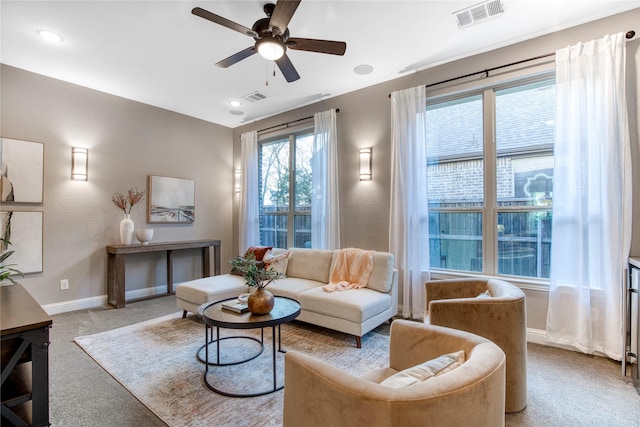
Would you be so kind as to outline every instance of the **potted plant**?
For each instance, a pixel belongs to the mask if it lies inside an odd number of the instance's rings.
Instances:
[[[265,289],[271,283],[279,278],[283,277],[282,274],[264,267],[263,263],[256,260],[254,252],[250,252],[243,256],[234,257],[230,262],[234,270],[242,275],[244,279],[244,283],[250,288],[255,290],[250,295],[247,301],[248,309],[252,314],[261,315],[267,314],[273,309],[274,303],[274,298],[273,294]]]
[[[5,280],[11,282],[13,285],[18,283],[9,275],[14,274],[18,274],[24,277],[24,274],[20,271],[14,268],[13,267],[17,264],[8,264],[7,259],[15,252],[7,249],[10,244],[10,242],[4,237],[0,239],[1,243],[2,251],[0,255],[0,284],[4,284]]]

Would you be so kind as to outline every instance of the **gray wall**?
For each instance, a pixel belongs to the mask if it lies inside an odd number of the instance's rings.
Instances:
[[[146,225],[146,198],[131,211],[136,228],[155,228],[154,241],[165,241],[209,238],[222,240],[222,259],[231,258],[232,190],[232,129],[3,65],[1,69],[1,136],[44,143],[44,201],[42,205],[3,205],[3,209],[44,211],[44,239],[43,272],[28,275],[20,281],[41,305],[61,305],[61,311],[78,306],[68,302],[86,299],[85,305],[98,305],[106,293],[106,245],[119,243],[119,223],[123,215],[110,200],[115,192],[126,192],[131,186],[146,190],[147,175],[156,175],[194,179],[196,192],[196,219],[193,225]],[[144,254],[129,257],[127,263],[127,291],[166,284],[165,254]],[[175,281],[181,281],[199,277],[201,268],[198,250],[175,251]],[[89,181],[70,181],[71,146],[87,147],[89,151]],[[60,279],[70,280],[70,290],[60,291]]]
[[[390,103],[388,95],[393,91],[441,81],[449,78],[546,54],[575,43],[600,38],[606,34],[630,30],[640,31],[640,8],[628,12],[467,58],[422,71],[391,81],[330,99],[234,129],[234,166],[240,167],[240,134],[247,131],[261,129],[312,115],[316,112],[334,108],[340,108],[338,125],[339,133],[341,228],[341,242],[343,247],[353,246],[384,251],[388,249],[388,229],[390,194]],[[637,109],[640,100],[637,89],[640,85],[638,70],[640,63],[640,41],[636,35],[636,40],[627,43],[628,92],[631,132],[635,168],[634,175],[634,230],[632,254],[640,254],[640,154],[638,142],[639,127]],[[536,329],[545,330],[548,299],[545,287],[522,284],[528,297],[528,327]],[[357,174],[358,148],[373,146],[373,182],[359,182]],[[234,236],[237,236],[238,224],[234,221]],[[238,251],[237,239],[233,250]],[[406,64],[398,64],[399,70]],[[237,214],[237,203],[233,209]]]

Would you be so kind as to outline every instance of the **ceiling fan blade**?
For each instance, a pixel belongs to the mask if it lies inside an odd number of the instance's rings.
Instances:
[[[222,68],[226,68],[256,53],[255,45],[245,49],[218,62],[218,63],[214,64]]]
[[[346,43],[344,42],[302,38],[289,38],[286,43],[287,47],[294,50],[298,50],[314,52],[337,55],[344,55],[346,48]]]
[[[300,2],[300,0],[279,0],[276,4],[273,12],[270,18],[269,25],[271,27],[276,27],[280,30],[280,34],[284,33],[288,25]]]
[[[287,55],[285,53],[281,58],[277,59],[276,62],[280,70],[288,83],[298,80],[300,77],[294,66]]]
[[[251,29],[215,14],[212,13],[199,7],[195,7],[192,11],[192,14],[208,20],[231,29],[239,32],[246,35],[253,37],[257,36],[257,33]]]

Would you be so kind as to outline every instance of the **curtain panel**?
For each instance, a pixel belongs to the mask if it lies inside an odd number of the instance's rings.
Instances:
[[[426,87],[419,87],[393,92],[391,96],[392,135],[391,144],[391,196],[389,233],[390,252],[394,254],[396,267],[399,272],[399,288],[402,293],[402,315],[406,318],[422,319],[425,314],[425,283],[429,278],[429,246],[428,223],[426,132]]]
[[[572,346],[585,353],[602,353],[613,359],[621,360],[623,351],[622,323],[623,311],[624,274],[630,248],[631,224],[631,164],[625,93],[625,38],[621,33],[558,50],[556,54],[556,79],[557,95],[554,187],[553,200],[553,225],[550,287],[546,337],[547,342]]]
[[[337,114],[335,109],[314,114],[314,136],[312,162],[311,227],[311,237],[312,247],[318,249],[340,249],[339,194],[338,190],[337,129]]]
[[[241,188],[239,218],[239,239],[240,253],[245,253],[247,248],[260,243],[259,216],[259,193],[258,160],[259,156],[258,151],[258,137],[256,131],[252,131],[241,134]]]

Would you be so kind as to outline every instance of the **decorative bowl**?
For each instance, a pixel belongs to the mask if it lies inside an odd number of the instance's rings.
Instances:
[[[247,304],[248,298],[250,294],[248,293],[243,293],[238,296],[238,301],[244,304]]]
[[[152,239],[153,235],[153,229],[136,229],[135,231],[135,235],[137,239],[141,242],[141,245],[148,245],[149,241]]]

